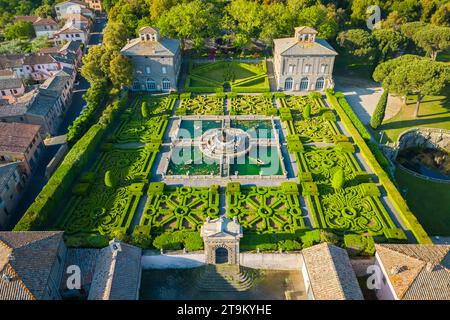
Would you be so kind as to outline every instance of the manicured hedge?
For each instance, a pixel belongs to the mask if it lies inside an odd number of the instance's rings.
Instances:
[[[190,251],[203,250],[203,240],[198,232],[192,231],[176,231],[174,232],[167,232],[160,235],[155,238],[153,242],[153,246],[158,249],[169,250],[179,250],[185,248]]]
[[[326,93],[328,101],[338,113],[344,125],[351,135],[361,152],[366,161],[373,171],[378,177],[381,184],[382,184],[386,191],[395,208],[402,218],[404,222],[414,235],[418,242],[422,244],[432,243],[426,232],[420,224],[417,219],[408,207],[405,201],[389,177],[389,176],[381,166],[360,133],[355,126],[355,122],[360,124],[360,120],[352,121],[345,110],[345,108],[350,108],[347,103],[343,103],[344,107],[339,102],[345,101],[345,97],[338,100],[332,91],[328,90]],[[356,117],[352,111],[351,114],[355,117]]]
[[[107,107],[98,123],[92,126],[72,148],[31,205],[14,228],[14,231],[19,231],[38,230],[42,229],[55,212],[59,203],[63,200],[63,196],[69,191],[73,183],[90,159],[93,154],[99,146],[102,137],[107,125],[119,111],[125,106],[129,95],[125,93],[119,101],[116,101]]]
[[[108,96],[107,93],[109,89],[108,85],[104,82],[99,81],[92,84],[92,85],[83,96],[87,103],[87,105],[78,118],[76,118],[72,124],[68,127],[67,138],[67,144],[72,145],[82,137],[93,123],[95,123],[96,119],[96,115],[98,116],[102,110],[106,102]]]
[[[388,92],[386,89],[381,96],[378,102],[375,110],[370,122],[371,127],[375,129],[379,127],[382,123],[385,116],[385,112],[387,104],[388,98]]]

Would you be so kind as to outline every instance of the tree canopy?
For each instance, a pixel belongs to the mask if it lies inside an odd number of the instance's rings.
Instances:
[[[385,90],[405,96],[409,94],[416,94],[418,97],[414,115],[417,117],[421,101],[424,95],[435,95],[441,93],[444,88],[449,85],[450,77],[450,67],[448,64],[434,61],[428,58],[412,55],[404,55],[397,58],[384,62],[377,66],[373,74],[374,81],[381,82]]]

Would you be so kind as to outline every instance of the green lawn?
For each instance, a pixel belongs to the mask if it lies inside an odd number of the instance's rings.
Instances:
[[[379,137],[380,130],[384,130],[384,137],[383,142],[394,142],[402,132],[411,128],[424,127],[448,129],[450,130],[450,99],[445,96],[428,96],[424,97],[419,110],[419,114],[417,118],[413,117],[417,96],[409,96],[407,100],[407,106],[402,106],[400,112],[392,118],[384,122],[375,132],[375,136]]]
[[[418,178],[403,171],[397,169],[395,175],[399,186],[410,208],[429,235],[433,235],[450,236],[450,184],[432,182]]]

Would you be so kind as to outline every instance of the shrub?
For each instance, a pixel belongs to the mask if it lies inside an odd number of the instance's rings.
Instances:
[[[96,177],[96,176],[95,172],[88,171],[90,172],[86,172],[81,175],[80,182],[89,183],[93,183],[95,181]]]
[[[316,183],[311,181],[312,182],[303,182],[301,183],[302,191],[302,195],[305,196],[317,196],[319,195],[319,191]]]
[[[353,144],[350,142],[340,142],[336,143],[336,149],[342,152],[344,152],[352,154],[355,152],[355,148]]]
[[[149,112],[148,105],[146,101],[143,101],[141,105],[141,113],[143,118],[145,119],[149,118]]]
[[[350,254],[360,255],[361,254],[370,255],[374,255],[375,251],[374,242],[375,244],[373,237],[353,234],[345,234],[344,237],[344,246],[346,247]]]
[[[174,232],[169,232],[163,233],[155,238],[153,242],[153,246],[159,249],[168,250],[179,250],[185,248],[192,251],[199,250],[203,249],[203,242],[201,238],[199,233],[194,231],[176,231]]]
[[[306,119],[310,119],[311,115],[311,106],[312,105],[308,104],[304,107],[303,112],[303,118]]]
[[[388,92],[386,89],[381,96],[378,102],[375,110],[370,122],[371,127],[375,129],[379,127],[381,125],[384,118],[388,99]]]
[[[332,186],[335,190],[336,191],[343,188],[345,180],[344,175],[344,169],[343,171],[342,167],[338,167],[336,171],[333,175],[331,183],[332,183]]]
[[[305,234],[300,237],[302,244],[302,248],[306,248],[318,243],[321,241],[321,233],[319,229],[314,229],[316,230],[313,230],[305,232]]]
[[[240,192],[240,183],[236,182],[229,182],[231,183],[227,183],[226,190],[227,193],[235,193]]]
[[[105,172],[104,180],[105,186],[110,188],[114,188],[116,184],[115,182],[115,178],[110,170],[109,170]]]
[[[283,240],[279,242],[278,243],[278,249],[280,249],[284,251],[288,251],[299,250],[303,247],[301,245],[298,241],[294,240]]]

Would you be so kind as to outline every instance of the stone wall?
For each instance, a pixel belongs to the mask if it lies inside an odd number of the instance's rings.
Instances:
[[[240,253],[240,265],[251,268],[258,269],[289,270],[300,270],[301,264],[301,253]],[[194,253],[185,253],[159,254],[155,253],[142,255],[142,269],[172,269],[194,268],[206,264],[204,252],[196,252]]]
[[[301,254],[299,253],[240,253],[240,265],[243,266],[256,269],[263,269],[286,270],[300,270],[301,264]]]
[[[430,148],[440,149],[445,150],[450,152],[450,131],[442,129],[420,128],[406,131],[400,135],[397,141],[396,147],[397,151],[396,156],[399,150],[415,147]]]

